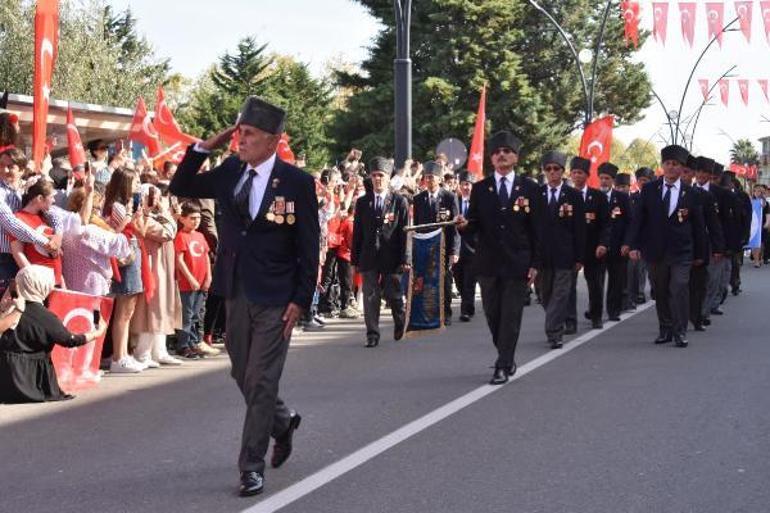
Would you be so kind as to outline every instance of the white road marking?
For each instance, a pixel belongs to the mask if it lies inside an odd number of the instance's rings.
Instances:
[[[506,386],[484,385],[442,406],[394,431],[288,487],[249,508],[245,509],[242,513],[272,513],[296,501],[408,439]],[[609,330],[626,320],[650,308],[655,302],[649,301],[634,311],[622,315],[620,321],[607,323],[602,330],[592,330],[567,343],[559,350],[552,350],[518,368],[516,374],[511,379],[508,384],[522,378],[533,371],[570,352]]]

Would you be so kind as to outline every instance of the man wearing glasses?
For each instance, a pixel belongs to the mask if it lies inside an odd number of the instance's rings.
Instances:
[[[527,288],[534,282],[540,262],[540,248],[538,228],[541,211],[541,200],[537,184],[527,177],[515,175],[522,142],[510,132],[503,131],[491,136],[488,145],[491,162],[495,170],[493,174],[473,186],[467,216],[458,216],[457,223],[464,236],[477,235],[476,264],[485,315],[498,355],[490,384],[499,385],[506,383],[516,370],[514,356],[520,330]]]

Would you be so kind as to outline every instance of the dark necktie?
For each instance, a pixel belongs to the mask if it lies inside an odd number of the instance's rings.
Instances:
[[[671,201],[671,192],[674,185],[665,183],[667,189],[664,195],[663,201],[665,210],[666,217],[669,217],[670,213]]]
[[[375,212],[378,217],[382,215],[382,200],[381,198],[378,194],[376,197],[375,208]]]
[[[468,200],[463,200],[463,210],[462,214],[464,218],[465,217],[467,216],[468,204]]]
[[[250,168],[248,177],[237,194],[234,199],[235,204],[243,220],[249,222],[252,220],[250,209],[250,198],[253,181],[257,174],[256,170]]]
[[[507,188],[507,182],[506,177],[501,177],[499,184],[499,189],[498,193],[501,206],[506,207],[509,202],[509,196]]]
[[[555,188],[551,188],[551,191],[550,189],[551,194],[549,202],[549,206],[552,207],[556,205],[557,199],[556,195],[557,193],[557,189]]]

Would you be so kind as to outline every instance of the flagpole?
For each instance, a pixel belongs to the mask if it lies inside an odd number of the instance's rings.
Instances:
[[[733,65],[730,69],[723,74],[711,87],[707,92],[706,96],[698,109],[696,114],[694,118],[694,122],[690,139],[691,144],[690,145],[689,150],[691,150],[694,143],[695,134],[701,113],[703,109],[711,98],[711,94],[713,90],[717,87],[721,80],[728,77],[730,74],[737,66]],[[693,119],[691,118],[690,122],[688,122],[684,131],[686,134]]]
[[[412,150],[412,63],[410,56],[411,0],[394,0],[394,7],[396,19],[396,57],[394,61],[395,131],[395,163],[397,168],[403,167],[407,159],[411,158]]]

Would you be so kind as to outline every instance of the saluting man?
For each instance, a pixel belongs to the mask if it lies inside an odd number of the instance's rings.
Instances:
[[[545,329],[548,342],[552,349],[562,348],[565,323],[568,315],[570,295],[572,288],[574,273],[581,270],[585,251],[585,233],[586,229],[584,205],[582,195],[563,181],[567,155],[552,150],[542,158],[541,165],[547,181],[540,189],[545,208],[541,224],[542,266],[538,277],[543,306],[546,312]]]
[[[464,236],[477,235],[476,265],[486,319],[498,354],[491,384],[500,385],[506,383],[516,370],[515,351],[519,336],[527,288],[534,282],[540,262],[540,244],[538,238],[538,223],[541,213],[541,203],[539,189],[536,183],[527,177],[515,175],[515,167],[518,162],[522,142],[507,130],[495,134],[489,139],[488,149],[495,172],[473,186],[467,217],[459,216],[457,225]]]
[[[284,129],[285,111],[256,97],[248,97],[242,109],[238,125],[195,145],[188,150],[170,184],[171,193],[184,198],[216,198],[221,211],[220,238],[212,291],[226,299],[227,323],[227,349],[232,365],[232,374],[245,400],[247,409],[238,464],[241,472],[240,496],[252,496],[263,491],[265,456],[271,435],[275,440],[271,465],[280,467],[291,454],[293,432],[299,427],[301,418],[295,411],[289,410],[278,396],[279,384],[293,328],[304,311],[310,306],[315,289],[319,262],[320,231],[314,181],[312,176],[276,158],[276,150]],[[211,151],[227,144],[237,129],[240,137],[240,152],[209,172],[197,174]]]
[[[413,224],[418,225],[454,221],[458,215],[458,208],[455,194],[446,189],[441,187],[441,174],[443,170],[441,165],[433,161],[424,162],[422,175],[426,189],[414,197],[413,206]],[[450,225],[443,228],[445,248],[444,307],[444,325],[451,325],[452,319],[451,303],[452,299],[452,266],[458,262],[460,250],[460,239],[455,225]],[[421,232],[430,232],[434,229],[428,229]]]
[[[383,296],[391,309],[394,322],[394,338],[397,342],[403,337],[405,326],[405,309],[401,282],[402,274],[409,270],[411,260],[407,245],[407,236],[404,230],[408,223],[408,207],[406,199],[399,194],[389,191],[389,179],[393,170],[391,161],[382,157],[376,157],[370,161],[368,171],[373,191],[358,199],[356,203],[351,258],[353,269],[362,275],[363,287],[364,316],[366,327],[366,348],[378,347],[380,336],[379,322],[381,303]]]
[[[681,181],[682,166],[686,164],[689,152],[681,146],[671,145],[661,151],[663,178],[645,185],[642,190],[637,213],[632,220],[629,236],[632,259],[644,258],[648,264],[648,268],[655,285],[656,305],[660,332],[654,343],[659,344],[675,341],[677,347],[687,347],[686,331],[689,317],[689,282],[691,266],[702,264],[705,254],[704,225],[697,199],[691,188]]]

